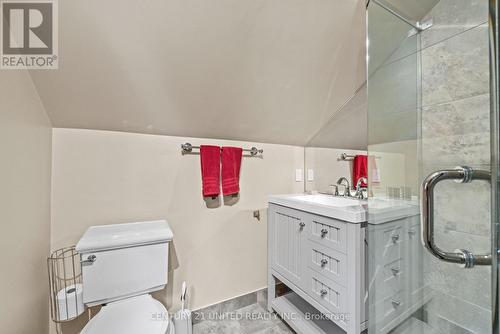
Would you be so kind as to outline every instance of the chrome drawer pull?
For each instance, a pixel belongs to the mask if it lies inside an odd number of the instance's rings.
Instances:
[[[391,268],[391,270],[394,276],[398,275],[400,272],[400,268],[396,268],[398,267],[394,268]]]
[[[398,307],[402,304],[401,301],[395,300],[393,300],[391,301],[394,307]]]
[[[85,265],[86,264],[91,264],[95,262],[97,257],[95,256],[97,255],[89,255],[86,260],[82,260],[81,263],[81,264]]]
[[[396,235],[394,235],[390,238],[392,238],[393,243],[397,243],[399,241],[400,237],[400,235],[398,234]]]
[[[322,297],[326,295],[328,294],[326,293],[328,293],[326,289],[322,289],[320,292],[320,294]]]
[[[325,267],[328,263],[328,260],[326,259],[322,259],[321,262],[321,267]]]
[[[328,234],[328,230],[326,229],[322,229],[321,232],[321,237],[324,238],[326,238],[324,237]]]

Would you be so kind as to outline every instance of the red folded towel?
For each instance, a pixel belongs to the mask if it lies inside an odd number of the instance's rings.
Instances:
[[[204,145],[200,145],[200,155],[201,167],[203,190],[203,197],[217,197],[220,193],[220,147],[216,146]]]
[[[357,184],[359,178],[363,177],[367,178],[368,176],[368,165],[367,167],[368,157],[365,155],[357,155],[354,157],[353,166],[353,188],[355,188]],[[363,183],[362,181],[361,186],[366,187],[367,185],[364,181]]]
[[[240,190],[239,183],[240,172],[242,156],[242,149],[235,147],[222,147],[222,189],[224,195],[233,195],[239,193]]]

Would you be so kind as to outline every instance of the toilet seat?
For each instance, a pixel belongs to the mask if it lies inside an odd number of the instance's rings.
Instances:
[[[95,317],[91,319],[81,332],[80,334],[174,334],[174,327],[171,323],[167,310],[161,303],[148,294],[125,299],[110,303],[102,308]]]

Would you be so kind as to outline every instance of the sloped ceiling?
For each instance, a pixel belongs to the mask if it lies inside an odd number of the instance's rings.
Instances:
[[[315,147],[343,149],[362,150],[367,150],[368,142],[368,123],[367,88],[364,84],[356,93],[340,110],[333,115],[330,121],[326,122],[321,130],[307,143],[306,147]]]
[[[144,133],[244,140],[263,142],[304,145],[365,81],[365,0],[154,0],[134,1],[112,0],[87,0],[83,1],[59,1],[59,70],[32,71],[32,77],[44,105],[55,127],[98,129]]]
[[[384,2],[401,14],[405,17],[412,20],[417,21],[421,21],[440,0],[379,0],[380,2]]]

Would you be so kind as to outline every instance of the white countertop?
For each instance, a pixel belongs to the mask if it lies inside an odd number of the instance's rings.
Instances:
[[[379,199],[360,200],[355,198],[347,198],[330,195],[320,194],[313,195],[299,194],[289,194],[287,195],[275,195],[269,196],[269,202],[275,204],[283,206],[352,223],[360,223],[367,222],[371,224],[380,224],[385,222],[410,216],[418,215],[419,211],[418,203],[414,201]]]
[[[419,215],[419,204],[416,198],[409,200],[376,198],[370,198],[368,204],[368,223],[374,225],[408,217]]]
[[[280,205],[332,218],[341,220],[352,223],[361,223],[366,221],[367,201],[363,200],[353,199],[320,194],[316,195],[293,194],[291,195],[275,195],[269,196],[269,202]]]

